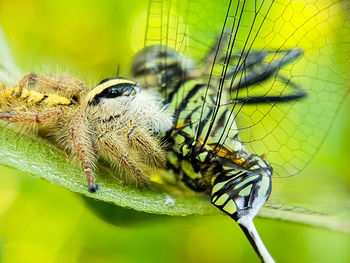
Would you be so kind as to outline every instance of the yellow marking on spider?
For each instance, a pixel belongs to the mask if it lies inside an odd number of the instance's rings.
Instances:
[[[68,105],[72,103],[70,99],[56,94],[48,93],[50,94],[45,94],[35,91],[29,90],[25,88],[22,89],[16,86],[17,87],[2,87],[0,93],[0,99],[5,100],[1,104],[9,103],[7,101],[15,101],[17,100],[22,103],[34,105],[38,103],[42,103],[48,106],[64,105]],[[22,101],[25,100],[25,102]]]
[[[54,106],[55,105],[68,105],[72,103],[73,102],[69,99],[65,97],[55,94],[47,94],[47,97],[44,102],[45,104]]]

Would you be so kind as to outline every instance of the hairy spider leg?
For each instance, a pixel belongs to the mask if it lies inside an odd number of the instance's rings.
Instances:
[[[18,85],[19,89],[28,88],[35,90],[40,90],[42,91],[51,90],[64,93],[65,96],[78,100],[80,99],[80,95],[86,87],[85,83],[80,80],[79,79],[69,75],[64,75],[56,76],[52,74],[38,75],[40,74],[31,73],[26,75],[19,81]]]
[[[148,179],[142,171],[141,167],[144,166],[138,156],[131,151],[127,151],[128,147],[127,145],[123,145],[126,143],[122,135],[118,135],[114,130],[106,130],[99,134],[96,143],[97,149],[103,158],[109,162],[115,167],[119,167],[123,168],[128,171],[127,176],[129,176],[131,180],[141,185],[147,185]]]

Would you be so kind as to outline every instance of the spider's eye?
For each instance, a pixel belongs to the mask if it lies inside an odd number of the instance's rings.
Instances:
[[[103,99],[104,98],[113,98],[121,96],[124,96],[135,95],[136,92],[133,84],[127,83],[121,83],[123,84],[119,84],[111,86],[107,88],[102,92],[98,95],[101,95]]]
[[[89,102],[89,105],[97,105],[100,101],[101,99],[116,98],[122,96],[127,96],[134,95],[138,92],[136,84],[128,82],[113,84],[113,81],[109,81],[107,82],[112,82],[110,86],[105,82],[100,83],[99,85],[103,85],[106,86],[100,93],[95,95],[93,99]]]

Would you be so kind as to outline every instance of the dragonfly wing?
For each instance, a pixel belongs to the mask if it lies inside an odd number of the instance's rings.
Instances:
[[[200,114],[198,122],[209,121],[213,124],[207,130],[208,137],[218,121],[218,112],[224,108],[230,109],[235,117],[241,139],[249,151],[264,156],[274,166],[275,174],[282,177],[298,174],[313,157],[321,145],[336,114],[349,89],[349,58],[350,54],[349,27],[349,3],[345,1],[333,1],[302,2],[278,1],[242,1],[238,3],[230,1],[221,1],[204,6],[195,1],[150,1],[146,34],[145,45],[163,45],[174,49],[187,57],[194,58],[194,65],[207,66],[208,71],[203,73],[201,81],[209,86],[214,86],[217,91],[217,97],[212,102],[212,96],[205,96],[200,112],[212,111],[211,116]],[[229,144],[236,132],[237,127],[227,126],[216,142],[222,145]],[[178,101],[185,99],[186,89]],[[287,100],[292,94],[295,99]],[[257,98],[266,103],[257,102]],[[300,103],[297,98],[304,98]],[[164,64],[172,62],[164,60]]]
[[[5,35],[2,29],[0,27],[0,82],[7,85],[15,85],[18,79],[20,78],[21,74],[20,70],[17,65],[8,46]]]

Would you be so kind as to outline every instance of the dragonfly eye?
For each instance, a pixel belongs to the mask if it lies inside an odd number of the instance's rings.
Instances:
[[[161,72],[170,70],[173,71],[176,69],[176,74],[181,74],[183,70],[181,67],[181,62],[183,59],[181,55],[175,50],[167,46],[157,45],[153,45],[145,48],[135,55],[133,59],[132,66],[132,72],[133,76],[142,76],[150,74],[161,74]]]

